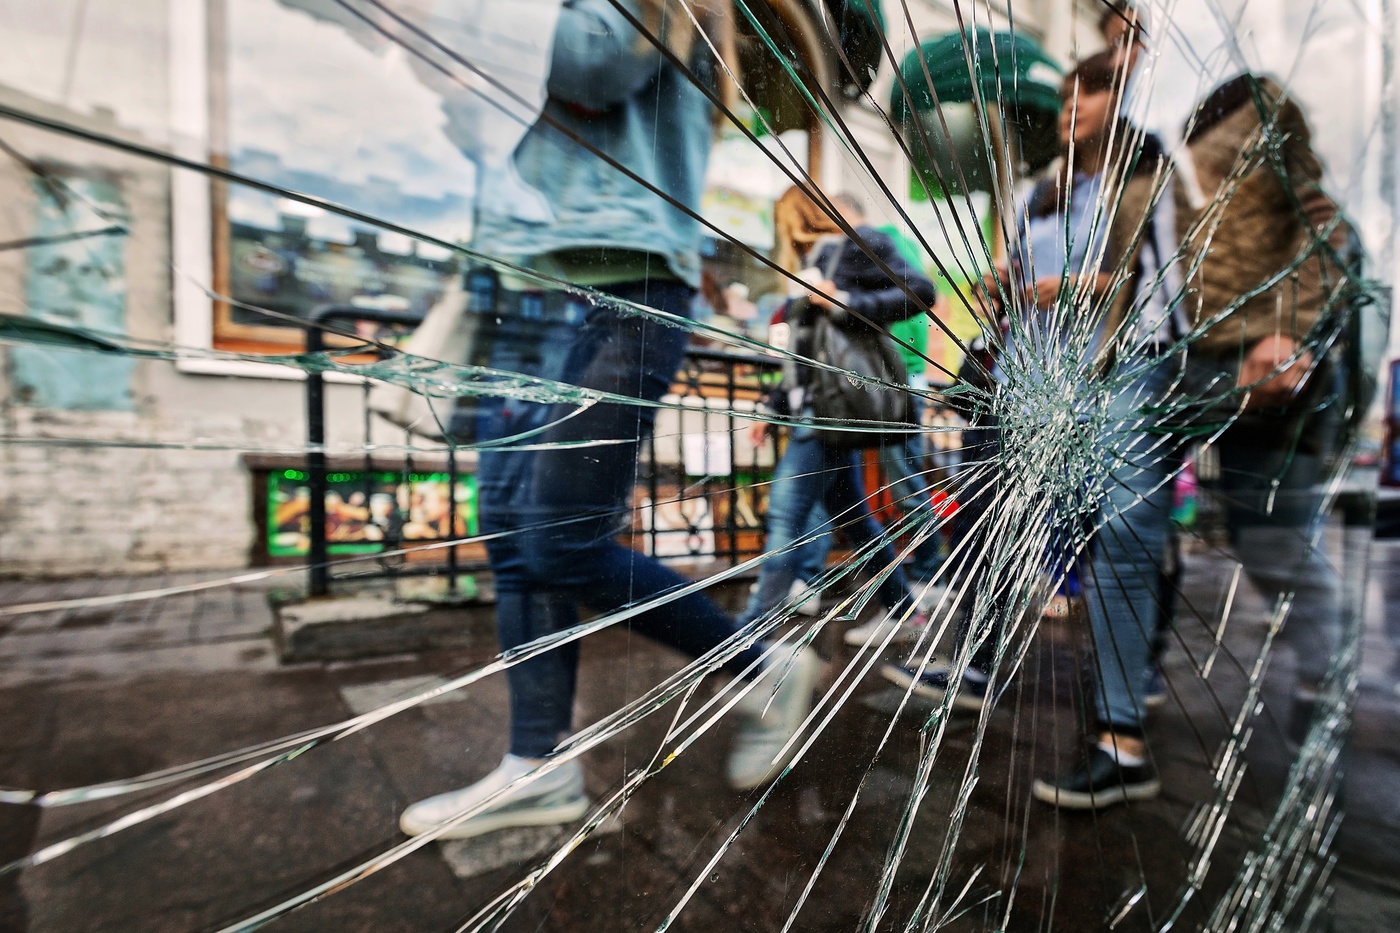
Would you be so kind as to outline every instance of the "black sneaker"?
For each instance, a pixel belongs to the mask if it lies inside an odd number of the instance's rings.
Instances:
[[[1135,766],[1121,766],[1115,757],[1096,745],[1091,752],[1086,762],[1073,772],[1051,781],[1035,780],[1032,790],[1033,796],[1040,801],[1068,809],[1098,809],[1131,800],[1145,800],[1155,798],[1160,793],[1161,785],[1150,762]]]
[[[1318,699],[1316,693],[1295,693],[1291,699],[1285,738],[1295,751],[1305,743],[1317,711]]]
[[[1149,664],[1147,680],[1142,699],[1144,708],[1148,710],[1156,709],[1164,705],[1168,699],[1168,692],[1163,673],[1159,664],[1154,661]]]
[[[928,666],[922,672],[916,667],[888,663],[881,666],[881,674],[886,679],[906,689],[911,687],[914,694],[936,701],[943,701],[949,689],[951,670],[940,666]],[[988,680],[964,673],[952,702],[953,708],[974,712],[980,711],[987,701]]]

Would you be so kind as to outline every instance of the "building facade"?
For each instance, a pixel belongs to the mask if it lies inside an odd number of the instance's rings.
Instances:
[[[268,464],[295,463],[307,447],[302,370],[266,359],[300,351],[300,320],[317,303],[354,301],[408,311],[427,311],[457,270],[458,257],[441,245],[470,239],[472,184],[434,90],[404,52],[321,0],[139,0],[51,3],[23,0],[4,13],[12,53],[0,68],[0,205],[0,313],[81,328],[129,344],[140,353],[97,353],[21,343],[0,344],[0,477],[0,575],[35,576],[137,573],[241,566],[264,557],[279,503],[266,485]],[[826,20],[841,4],[771,0],[775,20],[797,37],[799,65],[836,103],[848,140],[792,100],[791,78],[751,35],[744,53],[756,108],[828,190],[861,192],[877,222],[908,226],[884,190],[903,208],[911,204],[910,166],[885,115],[895,69],[886,51],[869,60],[879,70],[856,81],[830,48]],[[771,245],[771,201],[788,183],[776,173],[746,183],[744,145],[725,137],[717,150],[706,211],[756,249]],[[327,448],[348,456],[404,444],[402,431],[364,417],[360,384],[328,385]],[[1094,37],[1095,13],[1060,0],[1042,0],[1015,10],[1016,25],[1061,62]],[[959,12],[950,1],[920,0],[909,4],[912,32],[900,6],[884,11],[882,31],[897,59],[920,39],[959,29]],[[277,195],[278,188],[312,195],[430,236],[425,242]],[[267,184],[260,189],[219,178],[218,169]],[[214,175],[180,165],[212,166]]]

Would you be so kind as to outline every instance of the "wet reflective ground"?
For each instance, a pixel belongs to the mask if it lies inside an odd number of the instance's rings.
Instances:
[[[1080,730],[1079,641],[1074,621],[1045,632],[995,714],[977,768],[968,772],[974,717],[959,712],[898,873],[890,918],[906,916],[938,868],[949,820],[968,781],[967,813],[950,888],[964,895],[943,907],[948,930],[982,930],[1008,914],[1012,930],[1096,930],[1124,911],[1118,930],[1157,929],[1197,851],[1181,833],[1215,786],[1208,764],[1244,697],[1245,677],[1228,663],[1216,664],[1207,689],[1189,667],[1186,650],[1205,655],[1210,637],[1186,624],[1166,663],[1174,697],[1153,715],[1149,733],[1165,788],[1160,800],[1091,814],[1062,814],[1029,800],[1029,782],[1074,760]],[[420,688],[435,676],[478,666],[493,654],[486,630],[479,649],[352,663],[277,667],[269,638],[263,590],[248,586],[154,603],[13,619],[0,639],[0,784],[51,789],[129,777],[322,725]],[[0,930],[203,930],[245,917],[397,842],[396,816],[407,802],[480,778],[505,752],[504,682],[493,677],[179,810],[0,882]],[[813,873],[858,785],[865,782],[850,825],[833,851],[793,929],[843,931],[859,928],[910,788],[929,704],[907,709],[885,754],[870,760],[901,694],[873,673],[841,710],[824,738],[763,806],[674,923],[680,930],[779,930]],[[505,930],[655,930],[755,799],[726,789],[722,771],[729,727],[722,727],[641,788],[615,824],[586,842],[526,900]],[[1400,657],[1393,637],[1400,615],[1400,546],[1380,544],[1374,552],[1365,655],[1349,759],[1334,906],[1336,931],[1400,929],[1400,759],[1393,740],[1400,717]],[[561,842],[550,832],[509,831],[466,843],[434,844],[365,881],[287,918],[276,928],[312,930],[451,930]],[[1258,839],[1294,756],[1285,739],[1287,709],[1268,684],[1289,682],[1287,652],[1279,652],[1265,684],[1266,715],[1247,748],[1249,765],[1233,815],[1177,928],[1196,929],[1237,872],[1242,852]],[[680,657],[623,632],[607,632],[584,642],[579,722],[594,721],[683,664]],[[0,844],[6,861],[126,812],[129,801],[38,812],[25,806],[0,808]],[[655,751],[669,722],[656,715],[585,759],[590,794],[600,798]],[[1187,600],[1211,607],[1229,580],[1231,564],[1209,553],[1187,556]],[[147,580],[3,585],[6,604],[152,585]],[[1245,659],[1264,632],[1264,605],[1238,607],[1226,646]],[[822,655],[839,665],[853,654],[831,630],[821,640]],[[995,892],[1017,891],[1009,907]]]

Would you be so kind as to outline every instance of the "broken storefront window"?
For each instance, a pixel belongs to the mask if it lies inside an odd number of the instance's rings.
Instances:
[[[146,450],[175,464],[188,452],[255,457],[262,556],[287,562],[198,583],[21,603],[0,610],[9,624],[59,610],[128,606],[310,573],[310,599],[449,576],[437,599],[489,601],[505,648],[447,656],[427,675],[344,693],[348,710],[216,746],[83,782],[6,779],[4,806],[42,814],[44,834],[5,868],[38,906],[60,881],[85,871],[176,903],[181,880],[146,861],[218,865],[220,840],[179,827],[203,806],[293,846],[340,769],[365,756],[394,761],[393,820],[248,894],[189,907],[188,928],[248,929],[376,900],[410,899],[428,850],[480,866],[444,928],[491,929],[598,910],[579,886],[606,893],[598,925],[754,929],[1320,929],[1327,906],[1343,755],[1360,660],[1368,492],[1354,481],[1388,324],[1392,122],[1388,8],[1297,3],[1057,4],[1024,11],[974,3],[472,2],[231,0],[190,13],[91,7],[16,28],[31,52],[4,77],[7,172],[27,188],[6,219],[25,289],[3,321],[15,408],[62,409],[64,430],[10,429],[11,450]],[[72,413],[172,405],[141,371],[181,380],[310,375],[308,428],[242,430],[268,414],[232,406],[185,436],[111,432]],[[161,78],[89,31],[98,20],[169,45],[170,118],[155,105]],[[175,327],[132,309],[137,261],[165,263]],[[118,63],[109,87],[89,74],[100,52]]]

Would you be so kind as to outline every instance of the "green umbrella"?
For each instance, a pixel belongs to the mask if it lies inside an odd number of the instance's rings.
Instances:
[[[1063,71],[1032,38],[1015,32],[995,32],[980,27],[967,33],[957,32],[922,41],[920,48],[907,55],[899,67],[900,81],[896,81],[891,90],[890,113],[897,120],[909,120],[914,113],[934,110],[936,96],[940,104],[963,103],[978,99],[1007,108],[1033,108],[1057,114],[1060,109],[1059,90]],[[972,38],[970,50],[966,40]]]
[[[975,103],[999,114],[991,129],[998,135],[1004,130],[1020,164],[1008,166],[1013,171],[1035,171],[1052,161],[1058,152],[1057,125],[1062,70],[1028,35],[980,28],[926,39],[900,63],[898,78],[891,89],[890,116],[905,125],[916,168],[926,180],[932,177],[929,170],[937,165],[947,183],[964,182],[973,190],[990,190],[992,176],[985,139]],[[1000,148],[1001,142],[994,137],[991,148]],[[922,124],[922,132],[915,132],[915,124]]]

